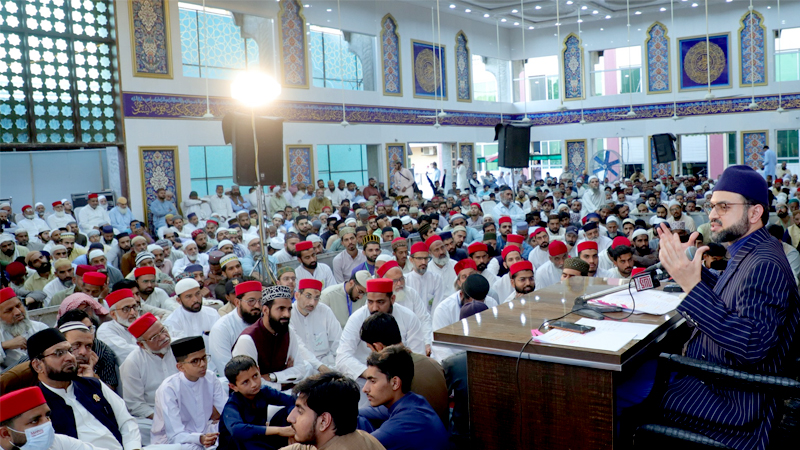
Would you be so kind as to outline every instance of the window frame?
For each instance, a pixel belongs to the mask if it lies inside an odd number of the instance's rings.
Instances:
[[[556,67],[556,74],[547,73],[528,76],[527,74],[524,75],[525,83],[525,96],[527,97],[535,91],[531,87],[531,83],[537,82],[543,80],[546,85],[544,89],[546,98],[541,98],[535,99],[531,97],[528,102],[546,101],[559,100],[561,95],[561,69],[558,55],[548,55],[544,56],[527,58],[526,60],[517,60],[513,61],[512,67],[513,72],[512,77],[514,102],[522,103],[527,101],[521,94],[519,84],[524,78],[517,75],[517,71],[513,66],[518,65],[521,72],[525,73],[527,67],[535,66],[537,62],[531,60],[541,60],[555,58]]]
[[[642,56],[643,46],[639,45],[628,45],[630,46],[603,49],[591,51],[590,54],[589,75],[591,92],[590,93],[592,97],[604,97],[616,95],[642,94],[644,89],[642,75],[645,64],[645,60]],[[641,63],[637,66],[633,65],[622,66],[618,65],[615,69],[603,69],[597,70],[593,68],[600,63],[600,54],[610,50],[620,51],[630,49],[630,55],[633,56],[638,51]],[[601,76],[604,84],[606,73],[617,72],[618,88],[619,92],[613,93],[597,93],[598,80],[598,76]],[[624,83],[624,72],[629,70],[631,75],[638,70],[638,83],[634,86],[638,87],[638,90],[633,90],[633,83]],[[625,88],[630,89],[629,93]]]
[[[345,43],[350,44],[343,35],[346,33],[356,34],[369,37],[374,40],[375,36],[369,35],[362,33],[351,32],[331,27],[325,27],[318,25],[309,25],[308,34],[311,85],[318,88],[327,89],[341,89],[351,91],[360,91],[375,92],[366,90],[365,75],[361,59],[356,53],[344,50]],[[342,74],[341,79],[329,78],[327,74],[325,52],[325,35],[334,36],[338,36],[340,43],[340,58],[347,60],[346,55],[348,53],[352,54],[355,65],[355,72],[357,78],[353,80],[345,79],[344,75],[346,63],[341,66]],[[314,65],[313,58],[310,58],[311,44],[314,32],[321,34],[322,56],[322,78],[314,76]],[[336,30],[341,34],[338,35],[324,31],[321,29]],[[327,84],[339,83],[341,86],[330,86]],[[323,86],[315,85],[316,81],[321,81]],[[345,86],[351,86],[355,85],[358,89],[352,89]]]

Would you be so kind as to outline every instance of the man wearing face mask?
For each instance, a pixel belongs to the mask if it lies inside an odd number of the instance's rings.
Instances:
[[[99,450],[95,447],[69,436],[56,434],[51,421],[51,411],[45,400],[41,390],[38,386],[34,386],[10,392],[0,397],[0,446],[4,449],[47,450]]]
[[[156,391],[164,379],[171,375],[177,373],[176,361],[170,347],[171,339],[168,329],[151,313],[146,313],[137,319],[128,327],[128,331],[135,340],[137,348],[128,356],[120,367],[120,374],[124,384],[123,398],[130,413],[135,418],[142,436],[143,445],[149,445],[153,418],[155,410],[155,397]]]
[[[128,207],[128,203],[126,197],[118,197],[117,199],[116,206],[110,210],[108,214],[111,226],[115,229],[121,232],[130,227],[130,223],[134,220],[134,216]]]
[[[110,450],[132,450],[141,448],[141,437],[135,420],[128,412],[123,400],[99,379],[80,377],[76,358],[70,353],[71,345],[57,329],[48,328],[32,336],[28,343],[28,351],[32,369],[37,373],[40,387],[48,405],[52,410],[53,427],[58,434],[70,436],[98,447]]]
[[[118,364],[122,364],[130,353],[137,349],[135,338],[128,332],[128,327],[139,317],[141,308],[140,301],[130,289],[120,289],[107,295],[105,300],[109,306],[110,315],[113,320],[101,324],[97,331],[97,338],[110,346],[117,356],[117,360]]]

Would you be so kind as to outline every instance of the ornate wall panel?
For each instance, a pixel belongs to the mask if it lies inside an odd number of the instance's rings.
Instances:
[[[314,182],[313,157],[313,146],[309,145],[286,145],[286,159],[288,167],[289,180],[288,185],[293,185],[299,183],[309,184]]]
[[[648,136],[649,148],[650,148],[649,157],[651,173],[650,179],[656,179],[673,175],[673,163],[658,163],[656,157],[655,147],[653,143],[652,136]]]
[[[587,161],[588,157],[587,152],[587,140],[583,139],[584,140],[569,140],[565,141],[567,154],[567,170],[573,174],[573,177],[577,177],[584,173],[587,169]]]
[[[402,83],[401,60],[400,37],[397,30],[398,26],[396,21],[391,14],[387,14],[381,21],[381,44],[383,87],[383,91],[384,95],[397,96],[402,96]]]
[[[756,170],[761,170],[761,166],[763,163],[763,147],[768,144],[768,131],[764,130],[758,131],[745,131],[741,132],[742,162]]]
[[[740,86],[747,86],[754,85],[758,86],[767,84],[767,66],[765,57],[766,53],[766,29],[764,25],[764,19],[761,14],[754,10],[746,13],[740,21],[741,25],[739,32],[740,74]]]
[[[412,40],[412,70],[414,82],[414,98],[437,99],[448,100],[447,83],[447,76],[445,60],[445,46],[435,46],[431,43],[414,40]]]
[[[138,77],[173,78],[172,71],[170,32],[169,21],[169,7],[168,0],[128,0],[133,58],[133,74]]]
[[[457,100],[461,102],[472,102],[472,84],[471,55],[468,45],[468,39],[463,31],[459,31],[456,36],[456,45],[455,49]]]
[[[645,42],[645,49],[647,69],[647,94],[667,93],[671,91],[670,50],[670,44],[666,26],[656,21],[647,31],[647,38]]]
[[[565,38],[562,55],[564,83],[564,100],[579,100],[584,98],[583,54],[581,39],[576,34],[572,33]]]
[[[458,157],[462,159],[466,167],[468,179],[470,180],[475,167],[475,160],[474,143],[458,143]],[[454,172],[452,181],[456,181],[455,178],[455,172]]]
[[[172,192],[175,199],[181,199],[179,162],[177,146],[141,146],[139,150],[139,156],[143,204],[147,223],[152,226],[153,222],[148,206],[157,198],[156,192],[162,188]]]
[[[278,18],[279,26],[280,57],[281,65],[281,82],[284,87],[299,88],[309,88],[308,51],[307,38],[305,26],[305,19],[302,13],[302,4],[296,0],[281,0]]]
[[[679,39],[678,44],[680,52],[680,91],[707,89],[710,81],[711,88],[731,88],[730,57],[729,33],[709,35],[707,44],[706,36],[701,36]]]

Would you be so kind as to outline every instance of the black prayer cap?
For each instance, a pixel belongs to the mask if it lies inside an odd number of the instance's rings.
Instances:
[[[47,328],[32,335],[27,341],[27,348],[29,359],[31,360],[35,359],[44,353],[49,348],[66,340],[63,334],[56,328]]]
[[[171,343],[171,347],[173,354],[176,358],[184,357],[192,353],[205,349],[204,341],[201,336],[193,336],[189,337],[183,338],[174,341]]]
[[[464,281],[463,289],[464,293],[470,298],[480,300],[484,300],[489,292],[490,288],[489,284],[485,277],[476,273],[471,275]]]

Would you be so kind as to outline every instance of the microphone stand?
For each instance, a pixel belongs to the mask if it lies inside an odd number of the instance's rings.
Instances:
[[[626,284],[603,290],[593,294],[586,294],[576,298],[572,310],[575,314],[592,319],[599,320],[604,320],[605,318],[604,313],[621,312],[622,308],[614,306],[587,305],[587,301],[599,298],[612,293],[623,291],[629,289],[630,282]]]

